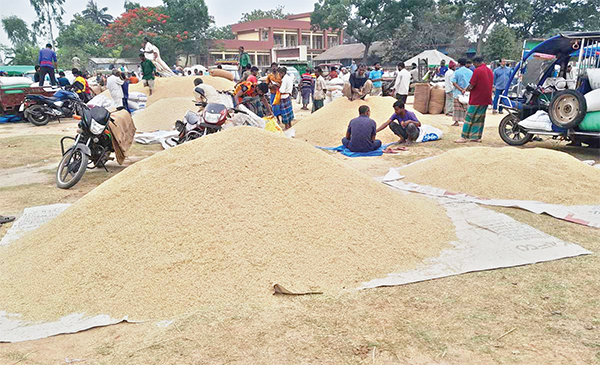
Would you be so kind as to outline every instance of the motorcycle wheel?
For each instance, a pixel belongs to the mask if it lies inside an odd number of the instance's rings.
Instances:
[[[34,105],[29,107],[26,111],[27,120],[33,124],[37,126],[43,126],[48,124],[50,117],[44,112],[44,108],[40,105]]]
[[[502,140],[509,145],[514,146],[520,146],[525,144],[533,139],[533,135],[527,133],[523,128],[519,126],[519,118],[513,114],[509,114],[502,119],[499,125],[499,134]]]
[[[63,189],[68,189],[74,186],[81,179],[85,172],[88,164],[89,158],[87,155],[80,150],[69,149],[63,156],[57,169],[56,180],[57,187]]]

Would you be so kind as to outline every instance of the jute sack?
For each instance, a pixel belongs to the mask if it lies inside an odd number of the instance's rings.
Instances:
[[[225,78],[231,81],[234,81],[234,77],[232,73],[222,69],[213,69],[209,71],[210,75],[214,77],[220,77]]]
[[[445,91],[443,88],[437,87],[432,88],[430,94],[429,105],[428,110],[429,114],[439,114],[443,113],[444,109],[445,101]]]
[[[127,153],[133,142],[136,130],[136,128],[130,113],[125,110],[121,110],[111,114],[111,120],[109,123],[110,132],[112,133],[113,137],[112,141],[118,163],[122,165],[127,155]]]
[[[429,107],[429,103],[431,88],[428,83],[414,84],[415,89],[414,96],[413,108],[423,114],[428,113]]]

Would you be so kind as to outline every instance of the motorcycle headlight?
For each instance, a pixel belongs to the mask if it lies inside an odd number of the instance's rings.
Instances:
[[[207,123],[215,124],[218,123],[220,115],[221,114],[216,114],[206,113],[205,115],[205,119]]]
[[[99,135],[100,134],[104,131],[105,127],[105,126],[97,122],[93,119],[92,120],[90,126],[90,132],[95,135]]]

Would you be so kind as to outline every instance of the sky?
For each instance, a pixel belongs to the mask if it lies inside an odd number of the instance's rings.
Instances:
[[[312,11],[314,2],[310,1],[286,0],[231,0],[227,1],[219,0],[205,0],[209,10],[209,14],[214,17],[217,26],[227,25],[237,22],[241,17],[242,13],[246,13],[256,9],[261,9],[266,10],[275,8],[279,5],[283,5],[285,13],[300,13]],[[36,15],[28,0],[0,0],[1,17],[16,15],[22,18],[30,25],[35,21]],[[64,5],[65,13],[64,18],[65,24],[69,22],[75,13],[80,13],[85,7],[87,0],[66,0]],[[108,7],[108,13],[116,17],[124,12],[123,4],[125,0],[96,0],[99,7]],[[162,4],[162,0],[136,0],[143,6],[156,6]],[[10,43],[5,32],[0,29],[0,44],[10,45]]]

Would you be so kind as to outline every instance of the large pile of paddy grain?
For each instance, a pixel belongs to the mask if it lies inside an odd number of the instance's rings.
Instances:
[[[202,78],[203,82],[214,87],[218,91],[232,91],[235,84],[231,81],[220,77],[206,76],[193,76],[157,77],[155,80],[155,88],[152,96],[148,96],[147,107],[160,100],[172,98],[185,97],[193,99],[194,93],[194,79],[198,77]],[[144,86],[142,80],[141,82],[129,85],[129,91],[134,92],[142,92],[149,95],[149,88]],[[102,92],[110,97],[108,90]]]
[[[314,145],[324,147],[337,146],[341,144],[341,139],[345,137],[349,121],[359,115],[358,110],[361,105],[369,105],[371,112],[370,117],[379,125],[387,121],[394,112],[393,105],[396,99],[389,97],[367,97],[366,101],[361,100],[349,101],[346,97],[341,97],[326,105],[314,113],[302,119],[299,123],[294,126],[296,133],[296,138],[306,141]],[[389,143],[398,141],[398,137],[394,135],[389,128],[387,128],[376,135],[384,143]]]
[[[319,291],[334,295],[363,282],[403,268],[412,267],[426,258],[437,255],[455,237],[453,226],[441,207],[425,197],[399,194],[308,144],[255,128],[239,126],[159,153],[129,167],[85,196],[54,220],[9,246],[0,249],[0,310],[22,314],[25,320],[51,320],[71,313],[108,314],[114,318],[127,314],[132,319],[168,318],[197,310],[222,310],[243,305],[276,305],[280,300],[272,295],[272,284],[277,283],[293,291]]]
[[[465,193],[486,198],[530,200],[566,205],[600,204],[600,170],[594,168],[565,153],[543,148],[523,149],[511,147],[493,148],[487,147],[455,148],[454,149],[432,158],[417,162],[402,169],[400,173],[406,176],[405,181],[442,188],[455,192]]]
[[[138,131],[143,132],[151,132],[159,130],[172,130],[177,119],[182,121],[185,114],[188,110],[194,111],[198,110],[192,97],[176,97],[174,98],[163,99],[158,101],[138,112],[133,116],[134,122]]]

